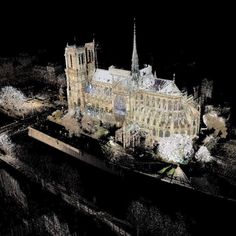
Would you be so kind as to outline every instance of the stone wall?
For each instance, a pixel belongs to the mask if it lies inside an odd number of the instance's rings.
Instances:
[[[83,151],[76,148],[57,139],[46,134],[31,127],[29,127],[28,130],[28,135],[48,145],[74,157],[86,163],[106,171],[115,174],[119,175],[120,171],[110,168],[108,168],[108,164],[105,161],[98,158],[87,153],[84,153]]]

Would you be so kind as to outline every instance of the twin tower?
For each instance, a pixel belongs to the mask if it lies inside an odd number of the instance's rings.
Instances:
[[[67,80],[67,89],[68,111],[75,111],[77,107],[84,108],[85,104],[84,92],[85,86],[91,83],[93,76],[95,72],[97,62],[96,61],[96,52],[95,43],[94,41],[90,43],[86,43],[83,47],[78,47],[74,45],[72,46],[67,45],[65,49],[65,55],[66,67],[65,71]],[[140,71],[139,70],[139,63],[136,45],[136,27],[134,21],[133,51],[132,56],[131,75],[133,80],[136,81],[138,80]]]

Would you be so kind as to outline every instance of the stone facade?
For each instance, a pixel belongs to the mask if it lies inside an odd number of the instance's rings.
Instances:
[[[186,134],[194,138],[198,134],[200,122],[200,110],[199,106],[194,100],[192,96],[188,96],[180,92],[174,81],[157,78],[152,72],[152,66],[146,65],[143,69],[139,69],[136,45],[136,33],[134,30],[134,40],[131,71],[118,69],[111,65],[107,70],[96,68],[96,51],[94,42],[88,43],[81,47],[67,45],[65,52],[67,87],[68,108],[69,112],[74,112],[78,109],[82,112],[99,118],[104,122],[115,124],[120,128],[116,133],[115,140],[121,142],[126,147],[139,145],[143,139],[146,146],[153,146],[162,137],[167,137],[173,134]]]

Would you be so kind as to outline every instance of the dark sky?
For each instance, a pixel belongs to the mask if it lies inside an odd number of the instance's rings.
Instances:
[[[122,48],[124,43],[129,36],[132,26],[133,17],[136,16],[137,20],[138,35],[140,42],[139,46],[143,48],[150,43],[161,44],[167,47],[179,48],[186,45],[192,47],[205,50],[208,46],[211,51],[214,45],[216,50],[223,49],[223,44],[230,40],[234,33],[234,24],[232,10],[229,6],[213,5],[193,4],[175,4],[167,3],[164,5],[145,2],[135,3],[133,7],[120,3],[103,5],[99,3],[95,4],[91,2],[85,4],[81,1],[74,2],[66,1],[57,1],[57,3],[52,4],[42,1],[30,1],[30,3],[18,3],[18,5],[9,3],[8,6],[1,6],[1,40],[5,43],[1,45],[1,49],[6,49],[5,45],[9,46],[12,45],[13,49],[24,48],[37,48],[43,46],[59,48],[75,36],[79,39],[92,37],[93,32],[97,38],[116,43],[118,48]]]
[[[67,42],[73,42],[74,37],[79,45],[91,40],[94,35],[101,48],[100,64],[113,64],[123,67],[129,67],[131,57],[132,45],[133,18],[136,17],[137,25],[137,38],[138,50],[141,63],[152,63],[159,74],[169,77],[174,71],[178,80],[178,71],[187,70],[186,77],[193,75],[187,71],[194,73],[194,68],[197,66],[199,77],[208,77],[224,84],[230,83],[234,78],[235,29],[234,8],[226,4],[218,3],[210,3],[187,1],[180,4],[175,1],[165,1],[165,5],[155,1],[151,4],[146,1],[137,2],[130,6],[126,3],[120,2],[113,2],[106,4],[78,1],[74,2],[66,1],[51,2],[37,1],[23,2],[16,4],[10,3],[0,7],[1,33],[0,56],[26,50],[30,51],[45,47],[50,54],[63,60],[64,48]]]

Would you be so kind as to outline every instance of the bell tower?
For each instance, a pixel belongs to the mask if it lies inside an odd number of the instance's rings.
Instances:
[[[85,45],[85,49],[86,61],[87,78],[89,82],[91,81],[95,71],[96,67],[96,54],[95,45],[95,41],[93,40],[94,41],[90,43],[86,43]]]
[[[65,49],[65,56],[66,68],[65,70],[67,82],[67,88],[68,110],[70,112],[75,111],[77,107],[80,107],[81,111],[83,111],[85,106],[84,91],[85,87],[92,79],[93,75],[95,71],[95,48],[94,41],[90,43],[86,43],[84,47],[78,47],[74,45],[72,46],[67,45]]]

